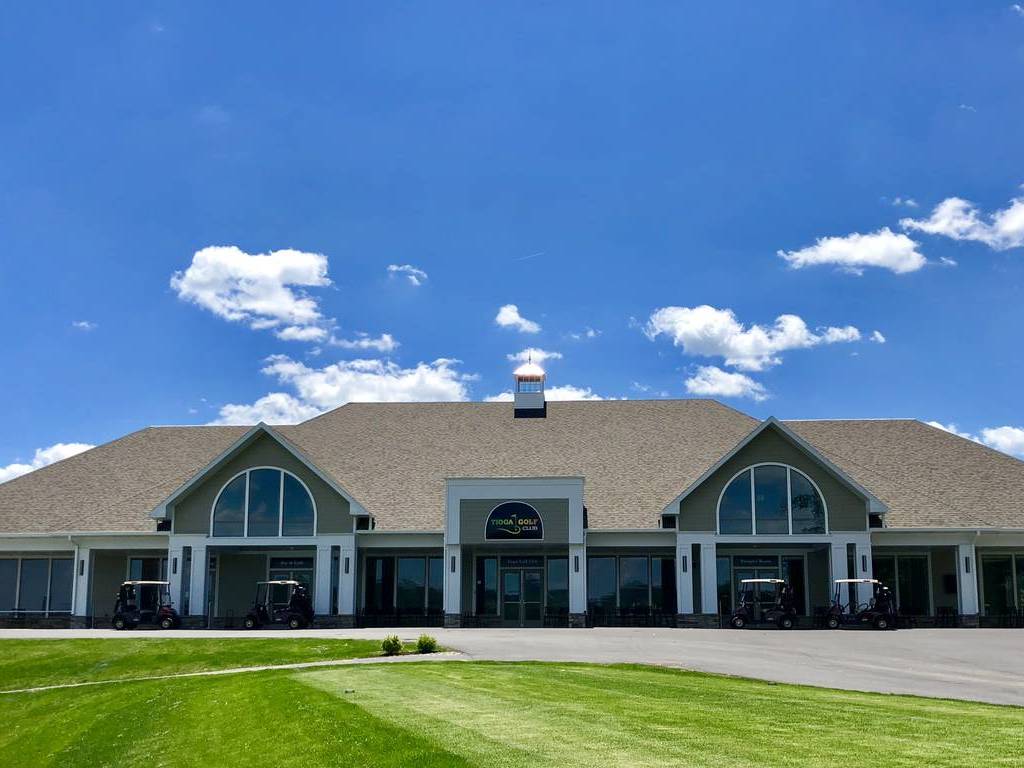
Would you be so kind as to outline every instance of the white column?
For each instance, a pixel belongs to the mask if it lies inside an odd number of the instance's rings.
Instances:
[[[89,600],[92,566],[91,550],[85,546],[79,545],[76,550],[76,558],[74,564],[74,588],[72,614],[76,616],[86,616],[90,614]]]
[[[582,544],[569,544],[569,613],[574,614],[582,614],[586,612],[587,605],[586,582],[586,547]]]
[[[868,579],[873,578],[873,568],[871,544],[869,539],[865,541],[857,540],[855,562],[856,572],[851,577]],[[873,589],[871,584],[859,584],[858,589],[858,603],[868,603],[873,597]]]
[[[206,601],[206,585],[208,569],[207,554],[207,548],[205,544],[192,544],[190,584],[189,615],[194,616],[201,616],[205,614],[207,608]]]
[[[446,614],[462,614],[461,587],[461,571],[462,567],[461,556],[461,546],[448,544],[445,548],[444,579],[444,609]]]
[[[701,580],[702,604],[701,611],[705,614],[718,614],[717,577],[716,546],[713,540],[709,542],[701,542]]]
[[[684,614],[692,614],[694,610],[694,600],[692,570],[691,542],[682,536],[676,535],[676,549],[677,613]]]
[[[957,548],[957,562],[959,610],[962,615],[975,615],[979,613],[978,577],[978,566],[975,546],[971,544],[959,544]]]
[[[848,571],[846,540],[841,541],[832,541],[830,551],[831,573],[832,582],[829,585],[829,597],[830,601],[835,592],[834,580],[850,578]],[[840,599],[843,604],[848,603],[848,591],[844,590],[840,595]]]
[[[316,548],[314,572],[315,585],[314,590],[314,613],[321,616],[330,613],[331,583],[331,544],[318,543]]]
[[[169,589],[172,601],[176,610],[181,610],[183,594],[182,593],[183,571],[184,563],[182,546],[178,543],[173,541],[169,544],[168,555],[168,573]]]
[[[338,615],[353,616],[356,612],[356,586],[357,554],[355,542],[355,535],[341,536],[341,549],[339,565],[338,587],[339,591],[338,598]]]

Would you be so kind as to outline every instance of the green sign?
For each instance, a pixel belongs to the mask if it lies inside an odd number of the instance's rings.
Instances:
[[[523,502],[513,501],[500,504],[489,513],[485,525],[485,540],[543,540],[543,523],[540,515],[534,507]]]

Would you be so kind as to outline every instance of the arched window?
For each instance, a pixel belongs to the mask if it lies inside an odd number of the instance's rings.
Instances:
[[[828,530],[826,505],[820,491],[811,479],[795,468],[781,464],[768,463],[755,465],[743,470],[732,478],[721,494],[718,507],[718,528],[720,534],[744,535],[789,534],[825,534]]]
[[[212,512],[211,534],[215,537],[243,537],[308,536],[314,535],[316,510],[314,501],[306,485],[296,476],[279,468],[261,467],[246,470],[228,481],[217,496]]]

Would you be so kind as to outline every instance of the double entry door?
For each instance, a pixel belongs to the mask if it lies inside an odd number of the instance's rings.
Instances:
[[[543,622],[543,568],[502,568],[501,584],[502,618],[504,626],[522,627],[541,626]]]

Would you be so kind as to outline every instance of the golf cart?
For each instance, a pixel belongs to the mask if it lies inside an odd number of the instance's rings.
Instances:
[[[732,628],[741,629],[749,625],[766,624],[775,626],[781,629],[791,629],[796,625],[797,613],[793,589],[785,580],[768,578],[744,579],[740,582],[740,600],[730,620]],[[765,609],[760,606],[771,599],[771,605]]]
[[[312,602],[307,587],[298,581],[290,580],[276,580],[257,583],[257,595],[252,607],[243,622],[245,629],[255,629],[267,624],[285,624],[291,629],[300,629],[311,625],[314,615]]]
[[[835,589],[833,600],[826,618],[826,626],[830,629],[837,629],[843,625],[858,626],[869,626],[879,630],[885,630],[895,627],[897,617],[895,599],[888,587],[876,579],[856,578],[854,579],[834,579]],[[872,584],[873,596],[867,604],[858,604],[854,598],[846,607],[842,601],[843,590],[849,590],[849,585],[859,585],[862,584]]]
[[[169,582],[164,581],[132,580],[123,582],[117,594],[112,622],[113,628],[117,630],[133,629],[141,624],[155,625],[163,629],[171,629],[180,625],[180,619],[170,599]]]

